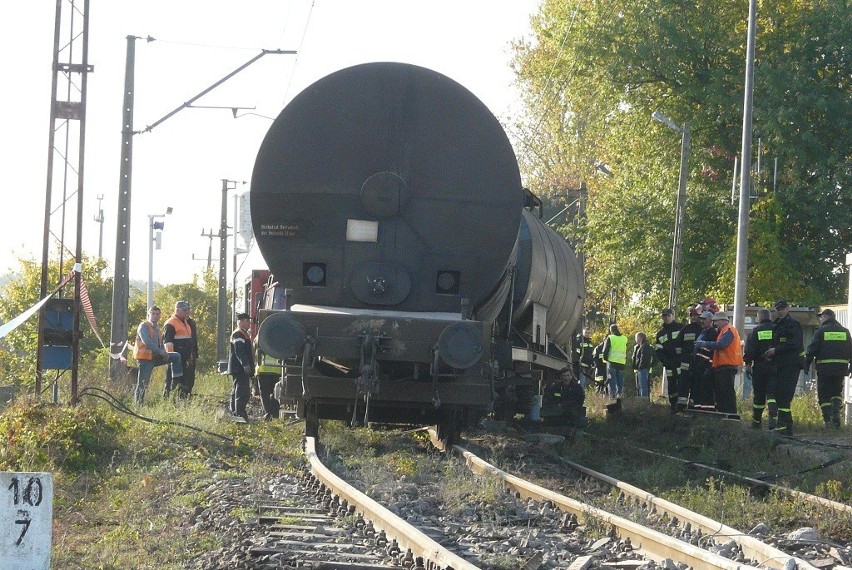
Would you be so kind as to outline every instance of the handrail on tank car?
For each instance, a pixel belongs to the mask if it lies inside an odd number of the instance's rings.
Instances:
[[[531,211],[536,207],[538,207],[538,215],[539,219],[543,219],[543,203],[541,199],[534,194],[527,188],[523,188],[525,194],[525,198],[524,207],[529,209]]]

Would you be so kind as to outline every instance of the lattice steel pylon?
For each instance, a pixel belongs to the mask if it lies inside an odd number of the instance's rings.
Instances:
[[[55,27],[52,73],[52,86],[45,205],[40,300],[58,288],[57,295],[70,301],[62,305],[71,312],[70,335],[63,334],[67,318],[59,318],[59,323],[47,321],[45,305],[39,312],[36,377],[35,384],[36,395],[40,397],[45,370],[53,370],[53,399],[57,402],[59,380],[67,371],[71,373],[70,400],[72,404],[77,404],[77,388],[80,333],[79,317],[82,257],[83,196],[87,77],[94,69],[88,62],[89,0],[56,0]],[[63,280],[67,254],[74,256],[73,297],[67,293],[68,286]],[[56,246],[59,268],[55,276],[50,275],[52,246]],[[51,351],[55,348],[70,348],[70,363],[66,363],[67,351]],[[73,214],[76,220],[76,230],[66,222]],[[76,247],[72,253],[67,244],[73,236]],[[46,354],[50,355],[52,362],[45,363]],[[62,308],[55,312],[62,317]]]

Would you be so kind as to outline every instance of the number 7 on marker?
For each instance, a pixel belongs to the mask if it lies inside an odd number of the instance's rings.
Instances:
[[[24,537],[26,534],[31,524],[31,520],[29,516],[29,512],[25,510],[18,510],[18,514],[19,518],[15,520],[15,524],[23,525],[23,528],[19,537],[15,543],[15,546],[20,546]]]

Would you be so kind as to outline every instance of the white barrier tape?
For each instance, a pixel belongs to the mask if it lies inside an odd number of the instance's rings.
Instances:
[[[121,360],[125,358],[123,355],[126,348],[128,347],[129,343],[127,340],[122,343],[115,343],[111,344],[110,354],[109,355],[111,359],[117,360]],[[120,344],[121,345],[120,349],[116,353],[112,349]]]
[[[11,332],[30,318],[33,314],[37,313],[42,306],[53,296],[53,292],[27,310],[0,327],[0,339],[4,338],[7,334]]]

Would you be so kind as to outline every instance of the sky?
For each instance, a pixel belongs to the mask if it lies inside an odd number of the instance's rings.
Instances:
[[[498,118],[507,119],[519,109],[510,66],[511,42],[528,35],[530,17],[537,11],[539,0],[428,0],[243,0],[148,0],[141,2],[90,0],[89,62],[95,69],[88,76],[82,244],[86,254],[98,255],[100,224],[95,221],[100,203],[103,213],[103,256],[114,268],[122,112],[127,36],[154,37],[155,41],[136,40],[134,130],[141,131],[204,90],[265,49],[295,50],[297,55],[267,55],[192,104],[216,108],[184,108],[150,131],[133,136],[130,279],[147,281],[149,216],[173,212],[163,218],[162,249],[153,251],[155,283],[187,283],[206,266],[210,241],[202,232],[219,233],[223,179],[236,181],[228,199],[228,221],[233,223],[233,194],[248,191],[255,154],[273,119],[298,92],[329,73],[352,65],[373,61],[399,61],[428,67],[456,80],[480,98]],[[0,97],[4,117],[0,131],[0,166],[4,211],[0,258],[0,275],[18,267],[18,258],[42,258],[55,12],[55,2],[34,0],[8,5],[0,43],[5,78]],[[65,243],[73,252],[76,238],[76,196],[65,210]],[[265,266],[255,244],[250,253],[238,255],[240,282],[249,270]],[[53,171],[53,208],[60,206],[64,184],[61,170]],[[51,231],[62,234],[61,208],[51,218]],[[219,239],[212,240],[214,270],[218,270]],[[70,21],[71,0],[64,0],[63,21]],[[76,191],[76,179],[71,176],[67,196]],[[64,133],[55,142],[64,151]]]

